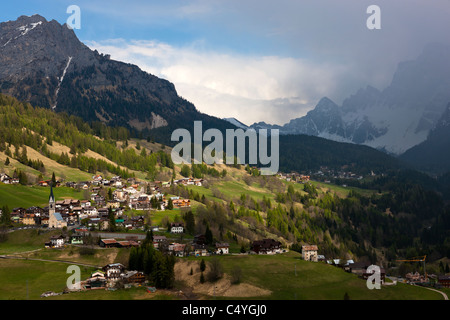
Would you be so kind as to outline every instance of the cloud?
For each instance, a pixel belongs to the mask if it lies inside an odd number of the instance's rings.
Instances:
[[[125,39],[88,41],[88,45],[102,52],[111,54],[113,59],[129,62],[138,65],[144,70],[173,82],[180,95],[194,103],[200,111],[218,116],[235,117],[246,123],[261,121],[280,124],[303,115],[325,96],[340,104],[347,97],[362,87],[370,85],[382,90],[388,86],[399,62],[416,58],[428,42],[450,42],[444,30],[450,30],[450,0],[436,0],[425,2],[421,0],[359,0],[274,1],[262,0],[236,1],[232,0],[153,1],[149,2],[113,0],[112,6],[100,6],[92,1],[92,12],[115,18],[120,25],[130,25],[135,32],[137,20],[141,31],[136,37],[130,30]],[[382,30],[371,31],[366,28],[367,6],[377,4],[381,7]],[[131,40],[139,38],[146,40]]]
[[[113,59],[135,64],[145,71],[173,82],[179,94],[196,105],[200,111],[219,117],[236,117],[242,122],[250,124],[261,121],[280,124],[288,122],[291,118],[304,115],[321,97],[339,89],[339,78],[346,73],[346,68],[338,65],[322,64],[318,65],[304,59],[299,59],[274,56],[263,56],[223,53],[205,50],[199,42],[186,47],[178,47],[156,41],[112,39],[103,41],[86,41],[87,45],[100,52],[110,54]]]

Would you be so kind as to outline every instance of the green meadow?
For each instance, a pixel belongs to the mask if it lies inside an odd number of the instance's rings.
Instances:
[[[283,254],[275,255],[234,255],[220,256],[219,258],[222,263],[225,273],[232,273],[233,266],[239,266],[242,271],[242,282],[251,284],[269,290],[273,293],[269,296],[255,297],[253,299],[296,300],[343,300],[346,293],[351,300],[442,300],[443,298],[440,294],[423,288],[404,284],[398,284],[394,286],[384,286],[379,290],[368,290],[365,280],[358,278],[355,274],[348,273],[339,268],[323,263],[308,262],[301,259],[301,255],[295,251]],[[212,257],[204,257],[206,262]],[[187,258],[200,260],[199,258]]]
[[[16,207],[28,208],[34,206],[44,207],[48,205],[48,201],[50,192],[50,187],[29,186],[0,184],[0,206],[7,205],[11,210]],[[77,190],[72,188],[64,187],[54,188],[54,193],[56,200],[62,200],[68,198],[79,199],[79,200],[83,199],[83,192]]]

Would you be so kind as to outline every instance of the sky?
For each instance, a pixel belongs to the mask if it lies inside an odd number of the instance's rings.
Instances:
[[[23,15],[39,14],[64,24],[71,15],[66,9],[71,5],[78,5],[81,13],[81,28],[75,31],[79,39],[91,48],[110,55],[113,59],[135,64],[145,71],[170,81],[174,84],[179,95],[193,103],[199,111],[219,117],[234,117],[248,125],[260,121],[281,125],[306,114],[325,95],[339,105],[348,97],[367,85],[382,90],[388,86],[399,62],[414,59],[420,54],[426,44],[434,42],[450,44],[450,0],[266,0],[111,0],[107,1],[43,0],[24,0],[17,2],[2,3],[0,21],[14,20]],[[366,10],[373,4],[380,8],[380,29],[370,30],[366,24],[372,13]]]

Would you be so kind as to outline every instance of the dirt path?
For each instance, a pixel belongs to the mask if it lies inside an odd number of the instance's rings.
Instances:
[[[88,267],[101,268],[101,267],[93,265],[87,264],[71,261],[60,260],[56,260],[40,259],[23,257],[7,255],[3,255],[1,256],[0,257],[2,259],[6,259],[25,260],[40,261],[47,262],[64,263],[68,264],[84,266]]]

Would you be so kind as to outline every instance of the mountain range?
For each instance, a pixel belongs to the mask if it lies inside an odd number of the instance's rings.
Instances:
[[[185,128],[193,132],[193,121],[203,121],[203,130],[214,128],[221,130],[249,127],[234,118],[221,119],[199,112],[193,104],[179,96],[173,84],[141,70],[138,66],[113,60],[109,56],[90,49],[79,40],[72,29],[54,20],[48,21],[40,15],[20,16],[17,20],[0,23],[0,92],[38,106],[75,115],[88,122],[101,122],[111,127],[123,126],[129,129],[134,137],[150,138],[161,143],[172,145],[171,134],[176,128]],[[282,126],[267,124],[263,122],[252,124],[252,129],[280,129],[280,144],[282,167],[286,170],[301,170],[302,166],[291,162],[296,159],[311,169],[324,163],[311,163],[316,160],[325,161],[327,165],[360,162],[363,167],[367,160],[360,158],[370,154],[372,158],[397,165],[384,157],[373,153],[366,148],[358,149],[360,143],[396,155],[427,141],[428,135],[433,132],[430,138],[445,135],[438,127],[445,123],[444,111],[450,99],[450,48],[440,45],[433,45],[426,48],[418,59],[400,64],[389,87],[382,91],[369,86],[348,98],[339,106],[327,97],[322,98],[314,109],[301,118],[294,119]],[[344,149],[362,156],[350,157],[344,153],[333,153],[326,157],[320,156],[324,150],[335,150]],[[402,159],[413,164],[412,158],[419,159],[412,151]],[[307,145],[309,153],[307,162],[302,150]],[[323,138],[311,140],[308,136]],[[445,157],[442,162],[450,163]],[[329,141],[337,143],[331,146]],[[355,146],[350,148],[348,142]]]
[[[21,16],[17,20],[0,23],[0,92],[35,105],[69,113],[80,117],[87,121],[100,121],[111,126],[124,126],[146,137],[151,133],[152,137],[162,142],[170,143],[170,133],[176,128],[182,128],[196,120],[202,121],[204,128],[236,128],[223,120],[199,112],[194,105],[179,96],[173,84],[143,71],[137,66],[110,59],[109,55],[100,54],[83,44],[66,24],[62,25],[55,20],[48,21],[38,14],[31,16]]]
[[[281,134],[303,134],[321,137],[337,141],[362,144],[394,154],[399,155],[411,148],[427,140],[429,134],[440,123],[450,99],[450,47],[438,44],[431,44],[426,46],[421,55],[415,60],[400,63],[389,86],[382,91],[370,86],[360,89],[354,94],[349,97],[339,106],[327,97],[322,98],[313,110],[309,111],[306,115],[292,120],[284,125],[273,125],[262,122],[254,123],[250,127],[256,129],[279,129]]]

